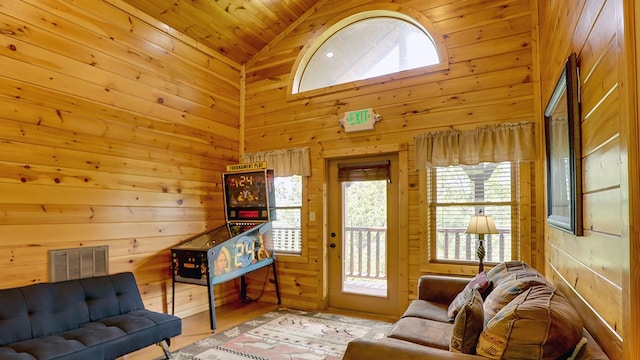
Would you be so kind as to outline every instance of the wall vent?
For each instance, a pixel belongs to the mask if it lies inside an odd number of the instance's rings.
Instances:
[[[87,247],[68,249],[57,249],[49,251],[50,259],[50,276],[51,282],[55,282],[97,276],[108,275],[108,246],[104,245],[105,246]]]

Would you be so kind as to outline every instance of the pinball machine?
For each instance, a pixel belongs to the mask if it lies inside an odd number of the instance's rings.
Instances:
[[[271,221],[275,220],[275,198],[273,169],[266,169],[266,163],[228,165],[226,172],[222,174],[224,191],[225,225],[207,231],[192,237],[171,249],[172,273],[172,295],[175,300],[175,283],[187,283],[208,286],[211,329],[216,330],[214,286],[233,279],[240,278],[241,299],[247,299],[245,275],[250,272],[271,265],[279,305],[280,298],[273,247],[272,226]],[[175,310],[175,302],[173,300],[172,314]]]

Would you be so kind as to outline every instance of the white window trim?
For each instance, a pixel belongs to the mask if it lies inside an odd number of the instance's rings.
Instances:
[[[277,213],[278,210],[290,210],[295,209],[300,211],[300,225],[299,230],[300,234],[300,252],[289,252],[283,251],[276,249],[274,244],[274,251],[280,256],[300,256],[302,253],[304,245],[303,228],[302,221],[303,223],[303,209],[304,201],[303,197],[304,187],[304,176],[300,176],[301,185],[300,196],[300,206],[278,206],[277,200],[275,209]],[[288,176],[281,176],[284,177],[289,177],[295,175],[290,175]],[[274,242],[276,241],[274,233]],[[272,228],[275,229],[275,224]]]
[[[308,197],[308,176],[302,176],[302,189],[301,194],[302,198],[301,213],[301,249],[300,253],[291,253],[275,252],[277,261],[296,263],[308,263],[308,230],[309,226],[308,211],[308,202],[304,200]]]
[[[429,222],[431,218],[429,202],[429,195],[430,187],[428,183],[429,171],[424,169],[418,171],[420,188],[419,192],[420,212],[420,271],[424,273],[435,273],[456,275],[473,276],[477,273],[478,267],[477,263],[445,262],[433,261],[431,254],[432,244],[429,235],[430,227]],[[531,232],[532,227],[531,210],[531,163],[522,161],[518,166],[518,186],[514,190],[517,197],[518,216],[514,221],[513,230],[512,259],[518,259],[530,263],[535,263],[536,257],[544,255],[532,252],[533,239]],[[487,270],[492,265],[484,264]]]
[[[436,71],[444,70],[449,68],[449,57],[444,38],[433,23],[418,12],[410,9],[403,9],[402,12],[380,9],[359,9],[359,11],[328,24],[320,31],[318,36],[307,44],[300,52],[290,73],[289,80],[289,90],[286,95],[294,99],[335,92],[371,84],[375,84],[394,79],[399,79]],[[303,92],[298,92],[302,75],[310,60],[323,43],[334,34],[346,26],[361,20],[376,17],[391,17],[406,21],[421,28],[432,38],[440,60],[438,64],[428,66],[380,76],[364,80],[354,81],[344,84],[338,84],[328,88],[316,89]]]

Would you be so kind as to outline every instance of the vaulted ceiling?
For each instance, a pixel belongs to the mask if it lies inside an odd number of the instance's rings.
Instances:
[[[188,36],[225,55],[232,60],[242,64],[247,62],[289,26],[319,1],[317,0],[124,0],[129,4]]]

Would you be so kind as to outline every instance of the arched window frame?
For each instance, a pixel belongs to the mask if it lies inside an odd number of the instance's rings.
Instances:
[[[327,24],[317,37],[304,46],[298,56],[289,76],[289,88],[288,95],[294,98],[300,98],[346,90],[379,83],[395,79],[400,79],[430,72],[445,70],[449,68],[449,58],[444,39],[436,25],[418,12],[410,9],[395,10],[379,9],[364,9],[360,8],[343,18]],[[420,28],[432,38],[439,58],[439,63],[427,66],[355,81],[302,92],[298,92],[299,87],[304,70],[313,56],[326,40],[347,26],[365,19],[377,18],[379,17],[389,17],[408,22]]]

